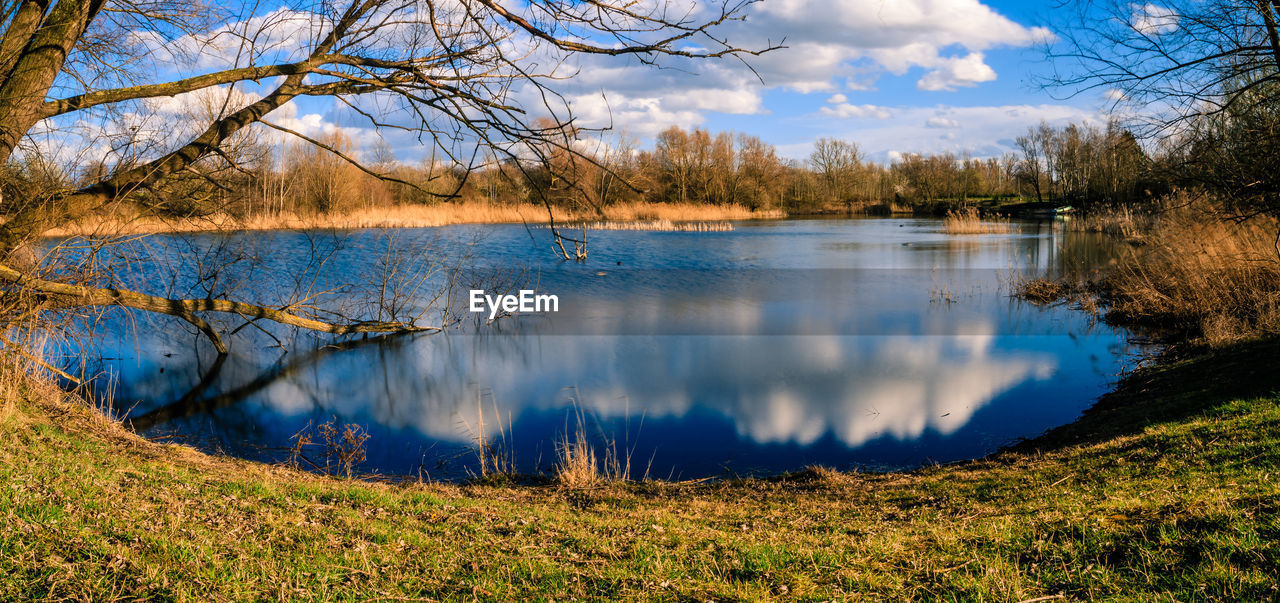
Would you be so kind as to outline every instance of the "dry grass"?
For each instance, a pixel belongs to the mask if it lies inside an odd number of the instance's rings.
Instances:
[[[1068,292],[1068,287],[1060,281],[1043,278],[1033,278],[1017,284],[1017,290],[1018,296],[1038,304],[1046,304],[1054,302],[1064,297]]]
[[[87,219],[46,232],[48,236],[158,233],[163,232],[195,232],[217,230],[259,230],[329,228],[349,229],[366,228],[404,228],[431,227],[455,224],[501,223],[548,223],[550,218],[544,206],[530,203],[508,204],[469,201],[431,205],[405,205],[368,208],[363,210],[312,215],[287,213],[239,218],[226,214],[184,218],[165,218],[141,215],[120,215]],[[604,207],[603,216],[593,210],[575,211],[557,208],[552,212],[557,223],[605,219],[612,222],[642,221],[664,223],[782,218],[786,214],[778,210],[753,210],[740,205],[715,205],[648,203],[628,203]]]
[[[955,235],[984,234],[1000,234],[1009,232],[1011,228],[1009,221],[1004,219],[983,218],[977,209],[973,207],[949,211],[943,221],[943,231],[948,234]]]
[[[729,232],[735,230],[730,222],[675,222],[664,220],[656,220],[625,222],[591,222],[584,225],[588,230],[635,231],[666,231],[689,232]]]
[[[556,446],[556,462],[554,470],[555,481],[564,486],[571,488],[584,488],[610,483],[619,483],[629,481],[631,474],[631,449],[619,449],[617,439],[606,437],[600,455],[591,443],[586,431],[587,416],[579,408],[573,415],[575,426],[573,430],[567,430]]]
[[[1096,232],[1120,237],[1130,240],[1142,239],[1143,234],[1151,229],[1154,224],[1154,214],[1148,211],[1136,210],[1127,206],[1117,206],[1093,209],[1089,213],[1074,217],[1066,222],[1067,229],[1079,232]]]
[[[558,483],[569,487],[578,488],[591,486],[603,481],[595,451],[586,438],[580,426],[572,437],[567,433],[557,445],[556,454],[555,478]]]
[[[1277,244],[1280,225],[1275,218],[1257,217],[1241,222],[1228,219],[1210,203],[1179,195],[1145,211],[1121,208],[1093,212],[1082,220],[1072,221],[1067,228],[1080,232],[1096,232],[1123,237],[1131,243],[1114,267],[1100,274],[1038,278],[1012,283],[1020,297],[1041,304],[1070,298],[1087,312],[1098,314],[1100,300],[1110,322],[1169,329],[1176,338],[1188,338],[1217,347],[1248,339],[1280,334],[1280,248]]]
[[[1212,346],[1255,336],[1280,334],[1280,250],[1276,247],[1278,223],[1274,218],[1257,218],[1241,223],[1224,220],[1208,208],[1193,205],[1164,214],[1148,232],[1143,245],[1136,248],[1105,283],[1113,317],[1126,321],[1166,326],[1199,334]]]

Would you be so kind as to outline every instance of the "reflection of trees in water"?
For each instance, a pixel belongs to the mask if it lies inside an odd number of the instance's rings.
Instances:
[[[1036,234],[1041,235],[1034,240],[1036,244],[1028,248],[1033,252],[1024,268],[1039,273],[1047,273],[1051,276],[1069,276],[1111,265],[1124,250],[1124,244],[1112,237],[1098,233],[1075,231],[1062,221],[1046,221],[1035,224]]]
[[[258,409],[239,406],[245,401],[256,400],[269,410],[290,416],[338,414],[351,419],[366,417],[383,425],[409,424],[402,416],[420,408],[407,400],[436,400],[442,392],[473,392],[478,388],[469,382],[468,373],[472,362],[484,362],[477,354],[498,354],[517,359],[544,352],[519,345],[519,336],[468,336],[463,339],[489,341],[483,352],[477,351],[470,358],[461,354],[437,352],[454,348],[450,335],[439,335],[431,342],[404,334],[352,340],[318,347],[309,352],[279,355],[277,361],[267,365],[262,357],[234,354],[204,363],[196,356],[129,382],[129,387],[116,398],[127,409],[134,399],[169,401],[156,408],[130,414],[129,420],[140,432],[192,417],[217,423],[213,425],[224,437],[247,436],[261,429]],[[414,357],[424,354],[442,359],[428,370],[416,370]],[[454,421],[448,423],[455,432],[466,427]],[[268,349],[261,356],[276,355]]]
[[[316,370],[319,363],[326,355],[372,345],[380,346],[396,345],[395,338],[381,337],[370,339],[360,339],[324,346],[308,353],[285,355],[279,361],[246,380],[243,376],[252,371],[254,364],[238,356],[230,363],[234,368],[228,368],[227,356],[217,355],[211,365],[204,369],[198,359],[194,359],[194,365],[180,372],[188,374],[195,372],[201,376],[191,389],[173,401],[151,411],[130,416],[129,420],[135,429],[145,431],[157,425],[194,415],[211,414],[218,409],[236,404],[280,383],[293,383],[300,386],[306,383],[305,373]],[[322,393],[313,389],[307,397],[316,409],[322,408]],[[227,383],[240,383],[228,388]]]

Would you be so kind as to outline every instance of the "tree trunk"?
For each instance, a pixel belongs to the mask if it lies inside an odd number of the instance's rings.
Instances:
[[[267,319],[279,323],[331,334],[420,332],[439,331],[439,327],[423,327],[397,322],[365,321],[342,324],[326,322],[293,313],[287,310],[222,299],[172,299],[119,289],[97,288],[51,281],[30,277],[10,267],[0,264],[0,279],[34,292],[61,297],[61,302],[77,306],[117,306],[166,314],[181,318],[195,326],[208,338],[220,354],[226,354],[228,349],[215,329],[199,316],[197,312],[212,312],[238,315],[247,320]]]
[[[104,4],[104,0],[59,0],[42,24],[29,37],[22,49],[13,58],[3,57],[13,62],[11,70],[3,74],[4,79],[0,86],[0,164],[7,163],[20,140],[42,117],[42,107],[50,89],[71,51]],[[31,27],[29,21],[39,9],[39,3],[28,2],[23,5],[16,16],[25,19],[20,25],[27,30]],[[12,25],[6,33],[3,45],[6,51],[13,51],[10,46],[17,47],[17,41],[10,42],[10,34],[21,37],[22,31],[13,31]]]

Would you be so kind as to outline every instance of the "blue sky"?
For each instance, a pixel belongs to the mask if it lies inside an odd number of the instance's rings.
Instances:
[[[937,35],[952,42],[937,47],[939,57],[959,59],[979,53],[990,73],[935,90],[924,81],[932,68],[918,64],[895,70],[879,62],[860,59],[845,64],[860,64],[862,83],[851,88],[845,79],[833,72],[831,90],[794,90],[766,72],[764,85],[759,87],[761,110],[749,114],[702,111],[699,125],[712,130],[734,130],[757,135],[778,146],[783,155],[799,159],[806,155],[815,138],[828,136],[857,141],[870,158],[883,162],[897,153],[951,151],[989,157],[1011,150],[1013,137],[1043,119],[1055,124],[1081,120],[1103,121],[1108,102],[1096,91],[1069,98],[1071,90],[1043,88],[1042,82],[1050,67],[1045,58],[1044,31],[1035,29],[1053,17],[1051,1],[1029,2],[998,0],[842,0],[834,4],[863,5],[917,4],[922,14],[949,9],[971,13],[987,8],[992,14],[972,24],[975,28],[1002,21],[1027,33],[1022,39],[1011,35],[1008,42],[991,42],[981,32],[955,26],[946,31],[936,30],[939,24],[922,20],[920,40]],[[797,52],[809,39],[802,28],[789,35],[788,48],[777,52],[803,62],[804,51]],[[852,50],[861,47],[854,31],[845,42]],[[840,111],[841,104],[862,109]]]
[[[760,47],[785,36],[787,48],[749,60],[763,78],[763,83],[737,61],[664,60],[665,70],[624,58],[588,56],[569,61],[564,71],[578,74],[572,80],[554,84],[569,99],[579,123],[592,127],[611,123],[649,149],[657,132],[672,125],[749,133],[775,145],[783,157],[804,159],[818,137],[835,137],[859,143],[868,158],[884,163],[905,152],[951,152],[989,158],[1013,150],[1013,139],[1043,119],[1055,125],[1085,121],[1104,124],[1107,101],[1097,91],[1066,99],[1067,90],[1045,91],[1038,80],[1050,67],[1045,60],[1046,20],[1053,18],[1054,0],[766,0],[753,6],[746,22],[731,24],[722,32],[737,46]],[[295,127],[312,132],[341,125],[355,140],[374,140],[373,133],[361,131],[361,122],[326,100],[298,105]],[[424,150],[406,137],[387,134],[400,160],[416,161]]]
[[[740,47],[759,48],[785,37],[786,48],[749,60],[764,82],[736,60],[698,61],[671,59],[662,62],[668,69],[655,69],[632,58],[592,55],[572,58],[559,73],[577,77],[552,84],[563,93],[581,125],[600,126],[611,123],[647,149],[659,131],[673,125],[749,133],[775,145],[783,157],[804,159],[820,136],[858,142],[867,158],[884,163],[905,152],[952,152],[986,158],[1014,150],[1013,139],[1043,119],[1055,125],[1085,121],[1103,124],[1108,103],[1098,90],[1067,99],[1068,90],[1043,91],[1038,80],[1050,70],[1043,51],[1055,0],[765,0],[752,6],[745,22],[728,23],[720,32]],[[331,98],[311,98],[292,102],[270,116],[270,120],[311,136],[339,129],[367,151],[380,136],[359,116]],[[285,52],[306,42],[288,37],[308,20],[292,22],[280,12],[259,12],[257,17],[227,27],[254,27],[253,23],[270,22]],[[209,54],[207,47],[188,66],[178,67],[180,60],[160,61],[181,71],[223,68],[244,60],[229,49]],[[416,162],[431,153],[408,133],[383,132],[401,161]],[[178,114],[187,101],[158,99],[148,105],[154,115]],[[509,99],[539,110],[532,90],[516,88]],[[160,137],[179,139],[165,120],[154,120]],[[240,93],[261,94],[270,84],[240,86]],[[679,4],[695,0],[665,0]]]

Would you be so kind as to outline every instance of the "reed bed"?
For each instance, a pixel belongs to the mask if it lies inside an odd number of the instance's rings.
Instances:
[[[635,202],[611,205],[604,208],[604,219],[610,221],[656,221],[665,220],[673,222],[742,220],[759,219],[778,219],[787,217],[786,211],[775,209],[753,209],[737,204],[716,205],[688,203],[666,203]],[[597,215],[585,217],[589,219],[602,217]]]
[[[580,225],[590,230],[631,231],[665,231],[688,232],[729,232],[735,230],[730,222],[673,222],[669,220],[648,220],[646,221],[620,222],[591,222]]]
[[[1109,315],[1123,321],[1158,325],[1199,333],[1205,342],[1215,346],[1253,337],[1280,334],[1280,250],[1277,246],[1279,224],[1275,218],[1259,217],[1243,222],[1227,221],[1208,208],[1189,206],[1162,215],[1149,230],[1143,240],[1103,284],[1112,310]]]
[[[501,223],[549,223],[552,217],[558,224],[602,219],[607,223],[652,223],[656,225],[671,224],[670,228],[635,228],[639,230],[658,230],[718,231],[726,229],[720,226],[682,226],[684,222],[783,218],[787,214],[779,210],[755,210],[739,205],[711,205],[637,202],[606,206],[603,211],[554,208],[550,216],[544,205],[528,203],[502,204],[478,201],[432,205],[398,205],[312,215],[288,213],[239,217],[224,213],[217,213],[195,217],[168,218],[146,215],[116,215],[83,219],[73,224],[46,232],[46,236],[69,236],[116,235],[225,230],[268,230],[322,228],[352,229],[367,228],[415,228],[462,224]]]
[[[949,211],[943,221],[943,230],[946,234],[957,235],[986,234],[1002,234],[1011,231],[1011,226],[1008,220],[1002,219],[983,218],[977,209],[973,207]]]
[[[1137,210],[1127,206],[1114,206],[1094,209],[1078,217],[1074,217],[1066,222],[1067,229],[1078,232],[1096,232],[1120,237],[1131,240],[1142,238],[1143,234],[1152,228],[1154,224],[1154,212]]]
[[[1070,230],[1105,233],[1125,238],[1130,243],[1113,267],[1101,274],[1081,279],[1079,275],[1031,279],[1013,284],[1020,297],[1040,304],[1071,298],[1077,300],[1085,310],[1096,309],[1099,302],[1106,308],[1108,321],[1166,329],[1177,335],[1214,347],[1260,337],[1280,335],[1280,220],[1262,215],[1245,220],[1235,220],[1210,201],[1178,195],[1150,207],[1137,209],[1119,207],[1092,212],[1083,219],[1069,223]]]

